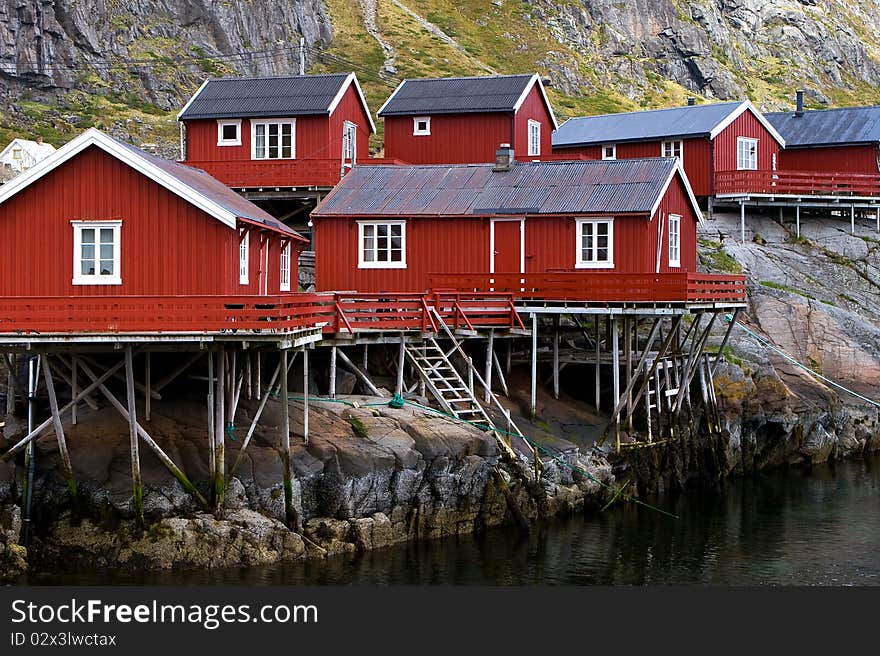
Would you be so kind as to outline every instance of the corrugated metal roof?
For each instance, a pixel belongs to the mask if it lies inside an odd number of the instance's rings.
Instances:
[[[180,114],[181,119],[263,117],[289,117],[327,114],[334,99],[350,74],[327,74],[298,76],[253,78],[237,77],[210,79],[196,94]]]
[[[359,165],[349,172],[313,213],[316,218],[325,215],[360,216],[402,216],[406,217],[521,214],[624,213],[650,213],[663,192],[667,181],[676,169],[677,161],[671,157],[606,161],[516,162],[511,171],[495,172],[492,164],[398,166]]]
[[[552,135],[553,148],[609,144],[655,139],[707,136],[734,111],[741,106],[742,102],[724,102],[673,108],[572,118],[563,123]]]
[[[841,108],[805,111],[801,117],[792,112],[768,113],[764,115],[785,139],[787,148],[795,147],[876,143],[880,142],[880,106]]]
[[[228,187],[202,170],[160,158],[122,141],[115,141],[136,156],[146,160],[197,193],[211,200],[239,218],[256,222],[298,238],[305,239],[300,235],[254,204],[233,191]]]
[[[513,111],[518,101],[535,75],[498,75],[496,76],[414,79],[405,79],[377,114],[381,116],[389,116],[450,113],[475,113]]]

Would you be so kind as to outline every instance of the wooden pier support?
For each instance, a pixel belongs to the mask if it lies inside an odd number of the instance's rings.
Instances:
[[[144,523],[143,506],[143,492],[140,468],[138,430],[135,395],[135,387],[132,350],[128,345],[125,351],[125,370],[127,401],[127,410],[129,427],[133,499],[132,504],[136,522],[139,528],[143,528]]]
[[[59,452],[66,483],[75,512],[78,500],[77,487],[70,458],[58,404],[57,397],[48,356],[42,356],[42,369],[47,391],[54,428],[58,444]]]
[[[601,347],[600,324],[599,315],[596,315],[594,320],[595,340],[595,402],[594,404],[597,412],[600,411],[601,401],[601,376],[600,369]]]
[[[531,320],[532,336],[531,345],[531,374],[530,378],[531,382],[530,395],[530,415],[533,420],[536,416],[537,396],[537,359],[538,337],[538,321],[536,313],[531,313]]]
[[[281,453],[283,473],[283,486],[285,505],[285,515],[289,526],[293,524],[295,517],[293,502],[292,476],[290,460],[290,430],[289,405],[288,376],[287,378],[289,354],[288,350],[284,349],[280,351],[281,369],[280,391],[281,413],[281,431],[282,449]]]
[[[216,354],[217,358],[215,389],[215,396],[214,440],[213,445],[215,466],[213,479],[211,485],[213,508],[215,514],[219,519],[223,513],[225,482],[225,442],[226,420],[226,367],[227,359],[224,346],[220,346]]]
[[[337,346],[332,346],[330,350],[329,381],[329,389],[328,393],[330,399],[336,399],[336,388],[337,366]]]
[[[303,384],[304,388],[303,397],[303,438],[304,444],[309,444],[309,379],[309,352],[308,347],[304,347],[302,352],[303,356]],[[403,366],[401,363],[401,370]]]
[[[380,397],[384,397],[384,394],[372,383],[367,374],[356,366],[340,348],[338,355],[344,365],[350,369],[355,375],[367,388],[373,395]]]
[[[558,320],[558,316],[554,318],[555,323],[553,337],[553,370],[552,375],[554,399],[559,399],[560,389],[560,376],[559,353],[559,344],[560,338]]]
[[[485,373],[484,378],[486,382],[486,388],[484,391],[484,402],[489,404],[492,385],[494,346],[494,329],[490,329],[489,332],[486,351],[485,368]]]
[[[405,337],[401,335],[399,344],[397,368],[397,379],[395,391],[396,395],[401,396],[403,395],[404,380],[405,354]]]

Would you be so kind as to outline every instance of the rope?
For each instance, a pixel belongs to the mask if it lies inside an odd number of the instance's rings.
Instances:
[[[832,386],[874,406],[880,408],[880,401],[872,399],[852,390],[833,380],[817,372],[803,364],[787,353],[744,325],[738,322],[736,325],[756,340],[762,346],[767,349],[771,350],[782,357],[789,362],[816,378]],[[728,323],[732,322],[733,318],[731,314],[726,314],[725,319]]]

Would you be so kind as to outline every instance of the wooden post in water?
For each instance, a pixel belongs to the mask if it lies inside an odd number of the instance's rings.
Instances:
[[[484,379],[486,383],[486,387],[484,391],[484,402],[489,403],[490,399],[492,384],[493,365],[494,345],[494,329],[490,329],[489,331],[486,354],[485,365],[485,372]]]
[[[633,328],[633,322],[631,316],[624,316],[624,347],[625,369],[625,380],[627,392],[627,416],[632,416],[632,387],[630,384],[632,378]]]
[[[54,382],[48,360],[48,355],[42,357],[42,368],[50,404],[50,408],[59,449],[60,457],[68,490],[76,513],[77,499],[77,488],[70,459],[58,405]]]
[[[532,419],[536,418],[537,395],[537,359],[538,337],[538,327],[537,314],[532,312],[531,316],[532,332],[531,355],[531,379],[530,402],[530,414]]]
[[[331,399],[336,399],[336,388],[337,366],[337,347],[332,345],[330,352],[329,383],[329,387],[328,394]]]
[[[126,346],[125,355],[125,368],[128,418],[130,437],[130,447],[133,493],[133,508],[138,527],[143,528],[144,521],[143,510],[143,495],[139,456],[139,445],[136,414],[135,388],[132,351],[131,346]]]
[[[620,401],[620,357],[618,335],[618,319],[614,315],[611,320],[612,342],[612,366],[613,404],[616,409]],[[619,452],[620,447],[620,429],[619,412],[615,421],[616,447]]]
[[[600,412],[601,382],[600,366],[601,348],[600,322],[598,313],[594,318],[595,340],[595,358],[596,362],[595,367],[595,409]]]
[[[280,394],[281,410],[282,465],[283,469],[283,485],[285,504],[285,514],[289,525],[293,520],[293,501],[292,478],[290,462],[290,435],[288,379],[287,375],[288,367],[288,349],[280,351],[281,365]]]
[[[310,392],[309,387],[309,351],[307,346],[303,348],[303,383],[304,387],[303,400],[303,436],[304,444],[309,444],[309,396]]]
[[[212,485],[215,517],[222,518],[224,500],[225,476],[225,446],[226,392],[226,354],[224,346],[220,346],[217,355],[216,387],[215,396],[215,438],[213,447],[215,452],[215,465],[214,478]]]

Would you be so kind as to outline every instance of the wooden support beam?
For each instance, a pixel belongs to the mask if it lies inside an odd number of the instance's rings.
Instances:
[[[594,318],[595,341],[595,402],[594,404],[597,411],[600,411],[601,397],[601,376],[600,367],[601,349],[600,326],[600,321],[598,313]]]
[[[616,316],[611,319],[612,341],[612,373],[613,399],[613,406],[616,408],[621,401],[620,388],[620,358],[618,330],[618,320]],[[616,449],[620,451],[620,429],[619,412],[615,419]],[[627,396],[630,390],[627,388]],[[627,401],[624,397],[623,402]]]
[[[338,356],[344,365],[350,369],[356,376],[368,389],[373,394],[381,398],[385,398],[381,392],[372,382],[368,377],[366,373],[362,372],[347,356],[341,348],[338,353]]]
[[[741,308],[737,308],[734,312],[731,320],[728,325],[721,343],[719,347],[718,354],[709,373],[713,376],[717,368],[719,363],[723,358],[723,352],[728,342],[733,329],[737,322],[739,316],[741,312]]]
[[[423,398],[426,397],[426,385],[425,381],[421,376],[417,376],[418,381],[419,396]],[[427,358],[427,340],[423,340],[421,349],[423,358]]]
[[[14,415],[15,411],[16,368],[15,353],[11,354],[6,354],[5,358],[7,366],[7,379],[5,411],[8,416]]]
[[[213,447],[215,452],[215,464],[214,479],[211,486],[212,492],[213,509],[216,517],[221,518],[223,514],[225,483],[225,443],[226,421],[226,368],[227,360],[225,346],[221,345],[217,353],[217,368],[215,386],[215,430]]]
[[[553,336],[553,369],[552,374],[554,399],[559,399],[560,387],[559,345],[560,335],[559,336],[558,315],[557,315],[554,320],[556,324]]]
[[[41,358],[43,374],[46,385],[52,419],[57,440],[62,467],[70,496],[75,510],[78,502],[77,489],[60,413],[53,379],[47,355]]]
[[[851,230],[851,234],[854,235],[855,229],[855,206],[851,204],[850,208]]]
[[[286,349],[280,353],[282,375],[280,384],[281,418],[281,438],[282,442],[281,449],[283,472],[283,487],[285,503],[285,513],[288,524],[292,522],[294,518],[292,476],[290,461],[290,429],[289,406],[288,378],[287,376],[289,355]]]
[[[405,352],[405,338],[401,333],[398,352],[397,373],[397,380],[395,392],[398,396],[402,396],[403,392],[404,382]]]
[[[125,370],[128,418],[130,438],[130,446],[133,498],[133,508],[137,525],[142,529],[144,524],[143,507],[143,492],[140,468],[138,430],[135,395],[135,386],[132,351],[131,346],[127,346],[125,350]]]
[[[145,419],[148,423],[151,418],[151,396],[150,392],[151,388],[151,356],[148,351],[144,353],[145,363],[145,369],[144,374],[145,378],[144,385],[146,391],[145,394]]]
[[[702,335],[695,345],[685,367],[681,385],[673,411],[675,418],[680,414],[684,396],[689,396],[689,388],[695,372],[698,359],[703,349],[716,319],[718,313],[713,313]]]
[[[71,379],[70,383],[71,391],[71,398],[75,399],[77,395],[78,379],[78,374],[77,367],[78,369],[77,354],[71,354]],[[77,411],[78,404],[74,401],[71,410],[71,421],[73,425],[77,425],[78,422]]]
[[[329,382],[329,395],[330,399],[336,399],[336,388],[337,366],[337,346],[332,346],[330,350]]]
[[[369,375],[368,366],[369,360],[368,349],[368,345],[364,344],[363,348],[362,357],[362,369],[364,374],[368,376]]]
[[[72,393],[71,399],[77,395],[73,390],[78,384],[75,385],[74,380],[72,375],[75,364],[74,355],[69,362],[65,361],[59,355],[58,362],[54,362],[50,361],[50,366],[55,374],[71,387]],[[93,399],[91,394],[85,396],[83,399],[92,410],[98,410],[98,403]],[[71,372],[70,376],[59,366],[59,362],[68,366]],[[71,410],[72,420],[75,419],[75,411],[78,404],[73,404]]]
[[[740,201],[740,221],[741,243],[744,244],[745,242],[745,203]]]
[[[636,367],[629,387],[634,388],[646,365],[649,353],[659,333],[661,319],[655,319]],[[637,407],[652,376],[672,339],[674,331],[670,331],[660,350],[655,358],[650,371],[643,381],[638,391],[633,398],[633,412]],[[624,408],[626,401],[624,399],[618,402],[612,413],[612,420],[614,420]],[[625,422],[629,425],[632,416],[625,416]],[[681,322],[681,317],[677,316],[675,320]],[[625,395],[631,391],[625,390]]]
[[[627,416],[632,415],[632,387],[631,383],[632,377],[633,322],[632,318],[628,315],[624,317],[624,334],[625,338],[624,345],[625,371],[625,383],[627,391]]]
[[[303,356],[303,384],[304,388],[303,397],[303,438],[304,444],[309,444],[309,379],[309,352],[308,347],[304,347],[302,352]],[[401,369],[404,367],[401,363]]]
[[[531,313],[532,340],[531,345],[531,360],[530,379],[531,383],[530,394],[530,415],[533,420],[536,416],[537,394],[537,359],[538,337],[538,322],[536,313]]]
[[[101,365],[93,358],[83,355],[81,357],[84,362],[87,362],[94,367],[98,367]],[[124,383],[128,384],[126,378],[123,374],[119,373],[113,375],[113,377]],[[136,389],[142,393],[147,393],[144,387],[140,382],[135,382]],[[151,393],[152,397],[157,400],[161,400],[162,398],[158,391],[154,390]]]
[[[800,205],[796,205],[796,235],[799,240],[800,237]]]
[[[202,357],[202,353],[199,352],[192,355],[175,368],[153,386],[153,391],[158,393],[177,378],[193,364]]]
[[[484,402],[489,404],[492,385],[493,364],[494,346],[494,329],[490,329],[489,332],[486,351],[485,370],[484,380],[486,381],[487,386],[484,390]]]
[[[179,481],[186,491],[192,495],[205,509],[209,508],[206,500],[185,475],[174,463],[171,459],[140,424],[136,424],[138,435],[150,448],[172,475]],[[130,414],[101,380],[109,377],[113,368],[99,378],[84,361],[81,366],[85,374],[94,382],[85,390],[90,391],[95,388],[99,389],[115,409],[128,421]]]
[[[33,483],[35,468],[35,449],[33,441],[28,441],[24,459],[22,494],[21,502],[23,519],[21,533],[22,545],[26,547],[30,545],[32,530],[32,509]],[[35,420],[36,393],[38,384],[39,366],[39,356],[28,358],[28,395],[27,422],[29,434],[33,433],[33,427]]]
[[[262,382],[261,367],[262,355],[260,351],[255,352],[255,371],[254,375],[255,381],[255,393],[257,398],[262,398]]]
[[[499,382],[500,382],[503,392],[505,396],[509,396],[509,392],[505,377],[499,360],[496,352],[493,351],[492,355],[496,373],[497,373]],[[509,346],[508,351],[509,353]]]
[[[207,380],[208,384],[207,399],[208,448],[209,462],[209,480],[214,481],[216,473],[216,454],[214,446],[216,442],[216,428],[215,421],[216,417],[215,398],[214,352],[208,350],[207,357],[207,365],[208,373]]]

